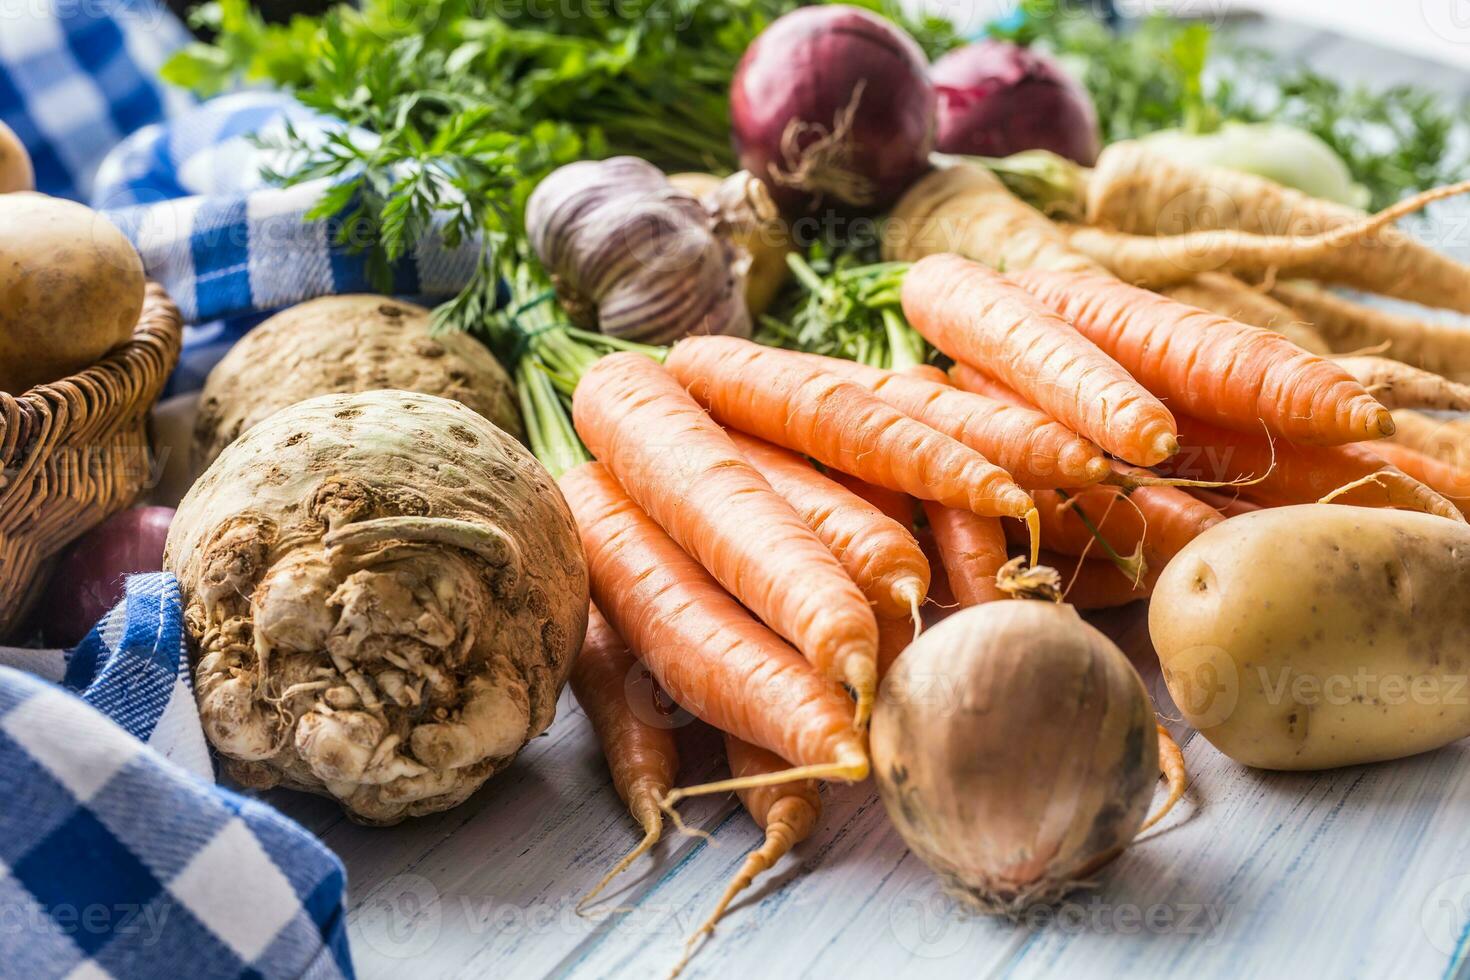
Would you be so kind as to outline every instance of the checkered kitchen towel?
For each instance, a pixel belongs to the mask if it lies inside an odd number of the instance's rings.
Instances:
[[[194,100],[156,80],[156,72],[169,55],[187,40],[187,33],[172,15],[150,0],[0,0],[0,120],[16,132],[36,165],[38,191],[85,201],[91,194],[94,176],[104,157],[128,134],[185,109]]]
[[[335,978],[352,976],[345,931],[343,866],[308,832],[270,807],[214,786],[188,679],[177,583],[165,574],[130,578],[126,599],[70,654],[0,650],[0,658],[33,672],[0,665],[0,897],[0,977],[79,977]]]
[[[176,18],[150,0],[0,0],[0,119],[17,132],[36,164],[38,190],[83,200],[106,213],[133,239],[151,276],[167,287],[189,323],[182,360],[168,393],[198,389],[209,370],[239,337],[271,311],[317,296],[374,290],[363,254],[336,242],[337,223],[304,219],[327,185],[320,182],[289,189],[267,187],[259,176],[267,158],[253,140],[279,133],[288,122],[302,133],[320,136],[343,129],[341,123],[312,114],[286,95],[252,91],[223,97],[202,106],[156,79],[157,69],[188,37]],[[436,301],[456,294],[474,271],[478,249],[473,243],[451,250],[427,240],[394,268],[394,293]],[[371,140],[370,134],[354,131],[353,138]]]

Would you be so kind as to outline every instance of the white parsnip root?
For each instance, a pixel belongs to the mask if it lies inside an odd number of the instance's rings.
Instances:
[[[256,424],[221,454],[181,505],[169,539],[165,564],[182,582],[189,635],[196,651],[196,690],[206,734],[235,778],[251,787],[288,786],[335,796],[354,819],[381,825],[456,805],[509,762],[529,739],[546,729],[586,627],[588,576],[570,512],[548,473],[507,434],[456,401],[399,391],[314,397]]]
[[[1436,374],[1387,358],[1372,356],[1343,356],[1335,361],[1363,385],[1381,403],[1390,409],[1411,408],[1451,411],[1470,411],[1470,385],[1450,381]]]

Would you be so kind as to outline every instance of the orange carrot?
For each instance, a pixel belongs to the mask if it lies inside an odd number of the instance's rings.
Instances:
[[[919,379],[943,385],[949,385],[948,377],[944,370],[932,364],[919,364],[903,368],[898,373]]]
[[[955,387],[999,402],[1018,407],[1034,409],[1032,404],[1009,387],[970,365],[962,362],[957,362],[950,368],[949,377]]]
[[[1161,774],[1166,780],[1168,788],[1168,795],[1159,809],[1145,821],[1139,831],[1145,830],[1154,825],[1166,815],[1182,797],[1188,785],[1188,777],[1182,750],[1167,729],[1160,723],[1155,722],[1159,743],[1159,759]]]
[[[803,355],[724,336],[699,336],[680,341],[667,356],[667,368],[721,423],[805,454],[827,466],[883,487],[988,516],[1026,518],[1033,508],[1030,498],[1005,472],[968,447],[905,416],[857,384],[814,367]]]
[[[1232,320],[1278,332],[1308,352],[1325,355],[1331,353],[1331,347],[1311,326],[1303,322],[1285,305],[1245,283],[1221,273],[1201,273],[1188,281],[1160,289],[1162,293],[1179,302],[1218,314]]]
[[[670,697],[701,720],[791,760],[796,767],[787,778],[822,778],[860,782],[870,771],[862,736],[851,727],[850,702],[833,682],[824,678],[798,653],[750,615],[712,577],[631,500],[605,466],[590,462],[565,473],[559,483],[578,525],[587,559],[593,600]],[[663,800],[666,807],[682,796],[787,781],[776,778],[733,785],[726,781],[673,791]]]
[[[706,415],[673,377],[644,355],[627,352],[606,356],[585,373],[574,394],[573,417],[577,433],[639,506],[759,618],[798,647],[821,671],[846,680],[858,696],[857,724],[865,724],[876,686],[877,626],[866,600],[828,549],[739,452],[727,434]]]
[[[826,475],[830,479],[860,498],[900,525],[911,530],[914,525],[915,500],[907,494],[871,484],[858,478],[834,469],[828,469]]]
[[[923,505],[925,514],[934,536],[953,595],[961,608],[1003,599],[1007,597],[996,585],[996,574],[1008,559],[1004,532],[997,520],[927,502]]]
[[[1225,519],[1213,508],[1177,488],[1165,486],[1144,486],[1129,490],[1111,486],[1100,486],[1068,491],[1040,491],[1035,495],[1042,522],[1042,539],[1046,548],[1073,556],[1104,557],[1104,541],[1119,557],[1142,553],[1145,571],[1158,572],[1193,539]]]
[[[920,626],[918,610],[929,588],[929,565],[911,531],[865,500],[815,470],[803,457],[733,430],[729,435],[739,450],[828,547],[872,605],[878,618],[911,616],[916,627]]]
[[[1113,454],[1138,465],[1152,466],[1177,450],[1175,422],[1163,404],[1073,326],[1006,277],[954,255],[935,255],[917,262],[907,273],[901,292],[903,310],[911,325],[938,349],[955,360],[980,367],[1057,420]]]
[[[1251,502],[1237,495],[1201,488],[1188,488],[1185,492],[1210,506],[1227,519],[1232,517],[1262,509],[1260,505]]]
[[[1011,474],[1026,489],[1087,485],[1105,478],[1110,472],[1106,457],[1099,448],[1039,411],[957,388],[946,380],[940,384],[910,374],[885,371],[852,362],[805,354],[821,367],[863,385],[896,410],[969,446]]]
[[[626,687],[630,673],[639,668],[637,660],[593,604],[583,646],[571,669],[570,683],[574,695],[587,715],[607,761],[616,792],[645,832],[642,840],[577,904],[580,910],[614,878],[655,845],[661,836],[663,817],[659,802],[673,787],[678,765],[677,749],[672,728],[657,722],[653,703],[640,710],[630,703]]]
[[[670,974],[671,978],[679,974],[692,956],[693,946],[703,937],[711,934],[733,900],[754,882],[756,877],[772,868],[785,855],[812,833],[820,816],[821,806],[817,784],[811,779],[741,790],[737,794],[753,821],[765,832],[765,840],[758,849],[749,854],[722,896],[711,915],[689,940],[685,956]],[[780,773],[791,770],[790,763],[769,752],[726,733],[725,744],[731,773],[736,779]]]
[[[1464,514],[1470,517],[1470,471],[1411,448],[1389,442],[1383,442],[1372,445],[1372,452],[1450,500]]]
[[[1228,430],[1180,415],[1180,433],[1184,449],[1163,468],[1176,477],[1214,481],[1255,480],[1238,488],[1244,496],[1272,505],[1302,504],[1328,500],[1365,506],[1396,507],[1429,513],[1462,522],[1466,520],[1450,501],[1383,460],[1369,448],[1361,446],[1314,447]]]
[[[879,677],[881,681],[893,664],[914,639],[914,630],[907,620],[879,617],[878,622],[880,640],[878,657]],[[990,518],[980,520],[996,520]]]
[[[1060,576],[1063,600],[1081,610],[1096,610],[1120,607],[1150,596],[1156,576],[1148,575],[1136,583],[1130,576],[1108,561],[1081,558],[1043,550],[1041,564],[1056,569]]]
[[[1247,432],[1266,431],[1291,441],[1330,445],[1378,438],[1393,433],[1392,416],[1344,368],[1303,350],[1279,334],[1237,322],[1107,277],[1059,275],[1042,271],[1020,273],[1015,279],[1178,410],[1216,425]]]

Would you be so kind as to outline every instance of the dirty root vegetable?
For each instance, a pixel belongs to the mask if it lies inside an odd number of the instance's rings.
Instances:
[[[1041,268],[1073,272],[1105,272],[1104,266],[1070,246],[1062,227],[1011,192],[996,174],[982,165],[959,158],[936,158],[936,169],[916,181],[897,202],[885,227],[882,245],[884,259],[912,262],[933,254],[953,253],[1010,273],[1023,269]]]
[[[161,571],[165,542],[175,510],[167,507],[137,507],[118,513],[74,542],[67,550],[56,567],[35,619],[40,624],[45,644],[59,648],[71,648],[81,641],[98,621],[124,596],[127,575]]]
[[[452,399],[467,406],[517,438],[523,431],[510,378],[484,346],[466,334],[447,332],[430,336],[430,311],[412,304],[372,295],[341,295],[310,300],[275,315],[247,334],[211,372],[204,388],[196,423],[192,455],[196,474],[209,465],[224,448],[257,423],[285,407],[315,396],[387,389],[410,391]]]
[[[949,52],[934,63],[929,75],[938,96],[938,151],[948,153],[987,157],[1002,157],[1028,150],[1043,149],[1090,167],[1098,157],[1100,141],[1096,111],[1087,90],[1047,56],[1035,50],[1004,41],[983,40]]]
[[[936,102],[925,56],[915,41],[890,21],[852,6],[833,4],[801,8],[779,18],[750,45],[735,72],[730,94],[734,141],[742,168],[768,182],[782,211],[792,215],[823,203],[878,210],[891,202],[928,166],[928,156],[934,145]]]
[[[34,172],[31,160],[24,146],[14,132],[0,121],[0,194],[34,190]]]
[[[1272,769],[1319,769],[1403,757],[1470,736],[1470,708],[1465,693],[1470,657],[1463,640],[1470,628],[1470,528],[1426,515],[1400,511],[1307,505],[1247,513],[1216,526],[1184,550],[1159,578],[1150,609],[1150,631],[1170,692],[1187,722],[1230,758],[1247,765]]]
[[[0,390],[17,395],[36,385],[57,381],[93,364],[114,347],[129,340],[141,314],[145,285],[142,261],[126,237],[104,217],[80,204],[36,194],[0,194]]]
[[[539,183],[526,204],[526,224],[533,248],[554,281],[561,304],[576,322],[610,335],[650,344],[667,344],[691,334],[751,335],[751,323],[744,304],[743,264],[734,245],[714,232],[714,220],[695,196],[672,185],[660,170],[637,157],[618,157],[599,161],[581,161],[561,167]]]
[[[871,730],[873,769],[886,810],[906,842],[939,875],[947,891],[982,913],[1015,913],[1031,905],[1057,899],[1081,883],[1128,845],[1143,824],[1159,771],[1159,746],[1152,709],[1143,683],[1122,652],[1071,607],[1044,601],[1017,600],[989,603],[964,609],[928,630],[907,648],[884,679]]]
[[[460,403],[418,393],[376,391],[314,398],[289,407],[258,424],[223,452],[181,504],[168,543],[164,566],[181,580],[203,729],[233,777],[253,789],[282,785],[335,797],[356,820],[382,825],[455,806],[513,759],[525,742],[546,729],[588,622],[586,563],[568,507],[546,470],[505,433]]]

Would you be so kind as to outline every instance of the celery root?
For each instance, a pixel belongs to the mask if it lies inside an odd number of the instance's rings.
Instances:
[[[381,825],[455,806],[513,759],[525,742],[546,729],[587,626],[588,592],[585,560],[569,510],[547,471],[508,435],[460,403],[416,393],[376,391],[314,398],[291,406],[252,427],[223,452],[181,503],[168,542],[164,566],[181,580],[203,729],[233,777],[253,789],[282,785],[334,797],[355,820]]]

